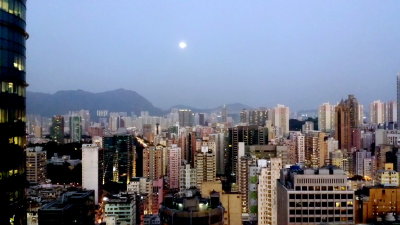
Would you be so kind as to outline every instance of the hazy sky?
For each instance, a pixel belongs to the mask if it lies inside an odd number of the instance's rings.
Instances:
[[[318,0],[312,1],[284,0],[119,0],[28,0],[28,30],[30,37],[27,43],[27,80],[30,85],[28,90],[53,93],[59,90],[72,90],[81,89],[94,92],[99,92],[121,88],[134,90],[151,101],[154,105],[165,108],[179,103],[199,107],[211,107],[227,103],[239,102],[253,106],[271,106],[282,103],[294,109],[312,109],[324,102],[335,102],[353,92],[364,105],[377,99],[385,100],[395,100],[395,77],[400,68],[400,0],[377,1],[359,0]],[[177,44],[183,40],[187,42],[188,47],[182,51]]]

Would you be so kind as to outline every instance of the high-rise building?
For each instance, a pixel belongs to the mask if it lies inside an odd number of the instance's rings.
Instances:
[[[26,22],[25,18],[26,6],[26,0],[2,0],[0,6],[0,36],[1,42],[0,59],[0,147],[2,154],[0,161],[0,174],[2,174],[0,181],[0,207],[2,211],[0,214],[0,224],[24,224],[26,216],[24,204],[25,172],[25,158],[24,147],[26,142],[25,133],[26,111],[25,96],[27,83],[25,77],[25,42],[28,36],[25,30]]]
[[[249,171],[249,202],[250,216],[251,220],[257,220],[257,224],[264,225],[270,224],[275,225],[278,223],[277,219],[278,215],[277,206],[277,181],[279,178],[280,170],[282,167],[282,162],[280,158],[272,158],[268,160],[263,159],[257,161],[257,166],[250,166]]]
[[[344,101],[342,100],[335,110],[335,119],[336,123],[335,130],[335,137],[339,142],[339,149],[345,149],[350,152],[353,147],[360,146],[362,144],[354,141],[358,139],[353,137],[358,134],[356,131],[359,127],[360,123],[359,118],[359,108],[357,99],[353,95],[349,95],[348,99]]]
[[[268,132],[266,128],[257,126],[236,126],[238,127],[229,128],[229,135],[227,144],[227,149],[225,157],[226,162],[225,167],[225,173],[228,178],[229,183],[236,183],[238,182],[237,178],[238,170],[239,146],[239,142],[244,142],[245,145],[264,145],[268,144],[268,140],[267,136]]]
[[[118,182],[127,184],[130,180],[131,177],[134,177],[134,152],[133,139],[132,135],[126,134],[115,134],[117,135],[103,137],[103,153],[102,176],[103,176],[102,181],[103,184],[110,181]]]
[[[69,118],[69,122],[70,136],[71,142],[79,142],[81,141],[82,133],[82,118],[79,116],[72,116]]]
[[[226,105],[224,105],[221,110],[221,119],[223,123],[226,123],[227,121],[227,110],[228,112]]]
[[[58,143],[64,143],[64,117],[59,115],[58,116],[54,116],[52,119],[52,124],[50,128],[50,136],[52,140]]]
[[[216,177],[216,168],[215,155],[212,150],[205,146],[201,149],[203,150],[196,153],[195,158],[195,163],[197,182],[197,188],[201,190],[201,184],[204,182],[210,182],[215,181]]]
[[[214,142],[215,144],[214,153],[215,151],[216,158],[216,162],[217,174],[224,174],[225,169],[224,166],[225,166],[224,161],[225,143],[225,133],[221,132],[221,133],[210,134],[210,141]]]
[[[247,123],[248,123],[248,111],[245,109],[243,109],[240,113],[240,123],[244,124]]]
[[[397,122],[397,106],[396,101],[390,101],[385,103],[385,120],[383,120],[387,123],[393,123]]]
[[[46,177],[46,166],[47,160],[46,156],[46,152],[45,150],[44,152],[42,147],[36,146],[38,147],[31,148],[27,148],[26,151],[26,174],[27,180],[31,183],[37,184],[41,184],[45,183]]]
[[[397,78],[397,127],[399,127],[400,121],[400,73],[398,73]]]
[[[182,109],[178,111],[179,119],[179,126],[182,127],[190,127],[194,125],[194,114],[191,110],[187,109]]]
[[[278,104],[273,110],[273,112],[272,114],[273,118],[271,118],[274,124],[274,126],[278,128],[278,134],[281,136],[287,136],[289,133],[289,116],[290,114],[289,107],[287,107],[283,105]]]
[[[305,136],[300,132],[291,132],[290,135],[290,151],[292,154],[293,159],[294,163],[304,163],[306,159],[305,139]]]
[[[181,164],[181,148],[177,147],[177,145],[173,144],[169,150],[169,161],[168,159],[169,165],[168,172],[169,184],[169,188],[172,189],[179,189],[179,175]]]
[[[94,190],[95,196],[95,204],[98,204],[99,192],[99,148],[97,145],[93,144],[83,144],[82,147],[82,188],[89,190]]]
[[[180,191],[183,192],[184,190],[192,188],[197,186],[197,182],[196,169],[190,167],[190,164],[186,164],[182,166],[181,165],[180,174],[179,172],[180,177],[180,181],[179,183],[180,187]]]
[[[347,176],[343,170],[333,168],[307,169],[303,170],[296,166],[292,166],[291,168],[282,170],[280,179],[277,185],[278,209],[278,224],[286,225],[305,224],[354,224],[355,220],[354,205],[355,198],[354,193],[347,180]]]
[[[242,203],[241,207],[242,213],[249,213],[249,183],[251,180],[249,179],[250,175],[250,167],[256,164],[256,158],[255,158],[248,156],[241,156],[239,159],[239,169],[240,171],[238,175],[239,175],[239,181],[238,186],[239,184],[239,191],[241,198],[241,203]]]
[[[268,110],[266,109],[256,109],[254,110],[249,110],[248,113],[248,121],[249,125],[265,126],[268,119]]]
[[[205,114],[204,113],[200,113],[198,114],[199,116],[199,125],[202,126],[206,126],[207,124],[206,125]]]
[[[379,100],[375,100],[377,101],[373,101],[370,105],[370,122],[373,124],[380,124],[385,122],[385,104]]]
[[[162,177],[164,175],[163,172],[163,147],[161,146],[147,146],[143,151],[143,176],[152,180],[155,180]]]
[[[366,171],[370,171],[370,169],[368,168],[364,168],[364,166],[369,166],[365,162],[371,159],[371,152],[369,152],[365,150],[359,150],[356,152],[354,152],[354,159],[355,157],[354,163],[355,161],[354,170],[355,170],[354,173],[355,175],[366,176],[371,176],[371,174],[367,174]]]
[[[318,114],[318,126],[319,130],[325,132],[329,132],[333,130],[334,129],[335,107],[335,106],[328,103],[324,103],[319,107]]]

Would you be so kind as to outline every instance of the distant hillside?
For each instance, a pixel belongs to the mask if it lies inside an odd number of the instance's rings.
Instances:
[[[177,105],[170,108],[185,109],[189,109],[195,112],[211,113],[212,112],[221,111],[223,106],[219,106],[214,108],[204,109],[197,108],[185,105]],[[239,103],[234,103],[232,104],[226,104],[226,109],[227,107],[228,114],[235,114],[239,113],[242,109],[253,109],[250,106]]]
[[[67,91],[59,91],[54,94],[48,94],[33,92],[27,92],[27,114],[35,114],[45,116],[50,116],[67,113],[69,111],[84,109],[89,110],[93,116],[95,115],[97,110],[108,110],[111,112],[133,112],[139,116],[141,111],[149,111],[150,114],[155,115],[162,115],[164,111],[152,105],[152,103],[134,91],[122,89],[119,89],[100,93],[93,93],[81,90]]]

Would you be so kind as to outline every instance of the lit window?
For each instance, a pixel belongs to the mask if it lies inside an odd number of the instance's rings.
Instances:
[[[9,93],[13,93],[13,90],[14,84],[10,82],[8,84],[8,91]]]

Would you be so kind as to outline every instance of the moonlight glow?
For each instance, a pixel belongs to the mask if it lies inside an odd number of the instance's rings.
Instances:
[[[182,49],[185,49],[187,47],[187,43],[182,41],[182,42],[179,43],[179,47]]]

